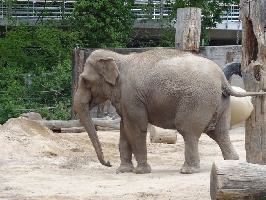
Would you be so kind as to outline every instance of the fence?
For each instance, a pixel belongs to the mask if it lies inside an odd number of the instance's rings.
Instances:
[[[70,15],[73,10],[74,6],[74,1],[65,0],[57,1],[52,1],[46,0],[48,1],[14,1],[16,2],[1,1],[0,19],[4,20],[27,21],[27,22],[31,21],[35,21],[39,19],[40,17],[43,19],[51,19],[55,20],[62,19],[67,16]]]
[[[0,22],[8,20],[23,21],[29,22],[38,20],[41,16],[43,20],[47,19],[60,20],[70,15],[73,10],[75,0],[19,0],[10,2],[10,1],[1,0],[0,17]],[[132,9],[132,13],[135,15],[137,20],[144,19],[155,19],[164,18],[170,15],[172,11],[170,4],[163,0],[151,0],[153,1],[145,0],[136,0]],[[236,5],[231,5],[229,12],[225,13],[221,18],[225,21],[238,21],[239,13],[239,7]]]

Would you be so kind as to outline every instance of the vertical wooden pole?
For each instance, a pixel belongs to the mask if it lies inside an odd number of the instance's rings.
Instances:
[[[201,29],[201,9],[199,8],[190,7],[186,8],[181,8],[177,9],[176,27],[175,44],[176,48],[181,50],[199,52],[200,41]]]
[[[74,49],[72,55],[72,86],[71,93],[72,99],[71,118],[73,119],[75,118],[73,108],[73,98],[76,92],[78,85],[79,76],[83,70],[84,66],[85,55],[85,51],[82,49]]]
[[[266,0],[261,0],[251,1],[241,0],[241,16],[243,28],[242,34],[242,71],[245,88],[248,91],[266,91]],[[253,97],[254,110],[250,117],[246,122],[246,133],[245,138],[246,158],[248,162],[253,163],[262,164],[266,164],[266,112],[265,114],[266,105],[265,96],[260,96],[256,97]]]

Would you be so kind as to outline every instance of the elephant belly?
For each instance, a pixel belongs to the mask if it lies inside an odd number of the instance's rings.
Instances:
[[[210,124],[214,114],[217,110],[219,100],[214,95],[213,97],[217,99],[210,99],[207,101],[199,97],[187,98],[189,97],[175,98],[165,98],[162,102],[157,98],[156,102],[152,102],[150,106],[147,106],[148,114],[148,119],[149,123],[162,128],[169,129],[173,129],[183,131],[193,128],[193,129],[203,131]]]
[[[175,122],[175,112],[168,112],[164,110],[165,111],[159,110],[157,111],[148,112],[148,122],[153,125],[166,129],[176,129]]]

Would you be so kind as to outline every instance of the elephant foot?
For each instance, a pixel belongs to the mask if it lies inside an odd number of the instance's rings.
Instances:
[[[144,164],[146,165],[139,165],[135,168],[134,168],[133,172],[137,174],[142,174],[151,173],[151,168],[149,164]]]
[[[198,166],[189,166],[186,164],[184,164],[180,170],[181,173],[184,174],[189,174],[196,173],[200,172],[200,167]]]
[[[134,168],[133,164],[131,163],[129,164],[121,164],[117,170],[116,171],[117,174],[122,173],[126,173],[133,172]]]

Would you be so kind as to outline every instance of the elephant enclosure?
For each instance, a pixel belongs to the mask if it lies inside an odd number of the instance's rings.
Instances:
[[[201,172],[193,175],[185,175],[179,173],[179,169],[183,163],[184,157],[183,153],[184,149],[183,139],[178,135],[176,144],[156,144],[148,142],[148,159],[152,168],[152,174],[138,175],[132,173],[126,174],[116,174],[115,171],[119,164],[119,154],[118,149],[119,131],[99,131],[99,138],[103,145],[103,149],[106,159],[110,161],[113,166],[109,168],[102,166],[97,160],[95,153],[86,133],[54,133],[42,126],[24,119],[11,119],[4,125],[0,127],[0,199],[60,199],[64,200],[81,199],[106,200],[113,199],[117,200],[128,199],[156,199],[160,200],[169,199],[195,199],[205,200],[210,199],[209,188],[211,166],[214,160],[218,163],[223,160],[220,150],[217,145],[205,135],[202,135],[199,146],[201,159]],[[241,157],[243,161],[245,157],[244,144],[244,129],[242,126],[231,130],[231,136],[233,143]]]

